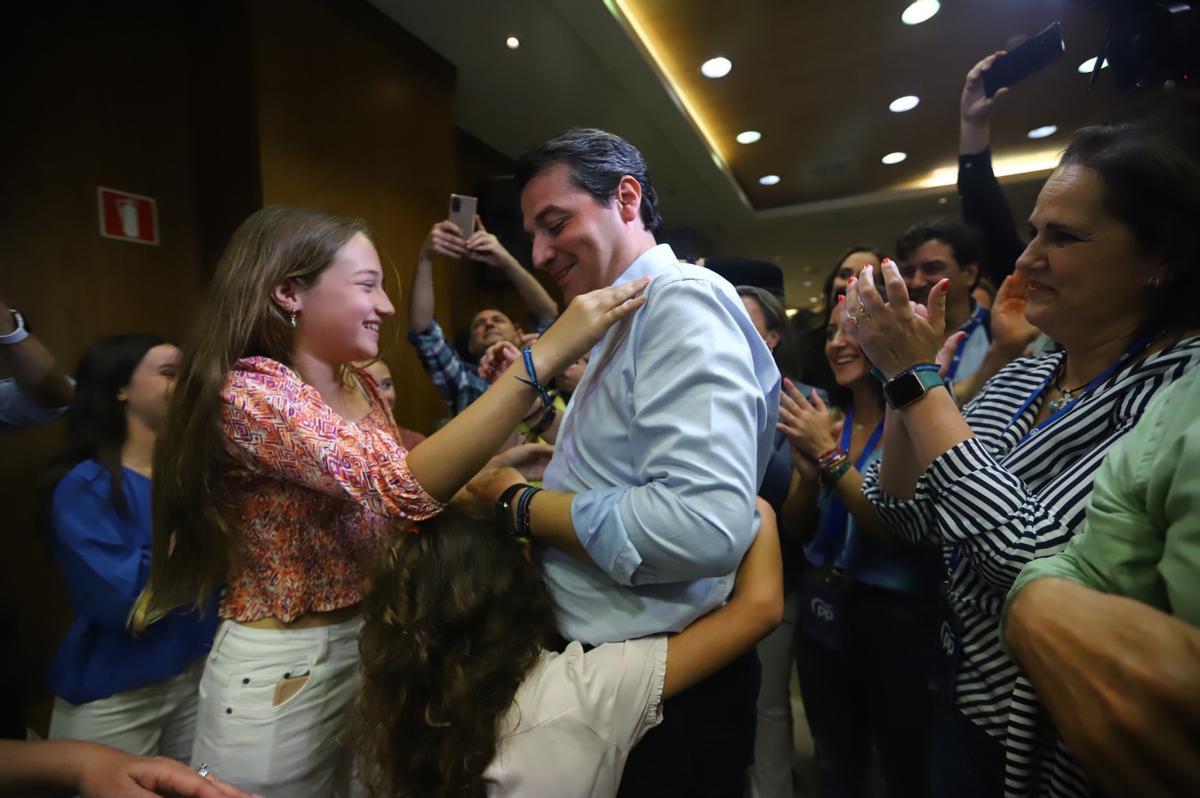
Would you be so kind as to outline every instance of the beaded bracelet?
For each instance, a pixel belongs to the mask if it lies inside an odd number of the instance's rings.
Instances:
[[[824,470],[839,460],[848,456],[846,451],[838,446],[820,455],[818,459],[818,465]]]
[[[831,485],[835,483],[848,472],[852,465],[849,458],[847,457],[840,460],[834,465],[827,470],[823,469],[821,475],[823,483],[827,485]]]

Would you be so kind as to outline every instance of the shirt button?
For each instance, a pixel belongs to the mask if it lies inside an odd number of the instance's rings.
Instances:
[[[226,714],[232,714],[232,708],[228,708],[224,711],[226,711]]]
[[[244,685],[248,685],[250,683],[250,679],[248,678],[243,678],[242,682]]]

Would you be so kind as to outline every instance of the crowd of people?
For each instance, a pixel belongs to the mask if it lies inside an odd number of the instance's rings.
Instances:
[[[93,798],[128,795],[263,796],[793,796],[789,680],[794,662],[824,798],[870,795],[876,779],[888,796],[1185,795],[1200,787],[1200,482],[1199,363],[1200,163],[1190,123],[1136,122],[1079,129],[1028,215],[1029,241],[1021,239],[989,163],[989,118],[996,102],[981,87],[991,55],[969,71],[962,94],[959,185],[965,219],[921,221],[899,234],[891,257],[872,245],[853,245],[831,269],[818,318],[796,327],[770,289],[733,285],[657,241],[662,221],[647,165],[635,146],[603,130],[572,129],[524,153],[515,174],[534,263],[561,291],[561,306],[477,219],[472,231],[437,221],[421,246],[409,291],[408,339],[451,417],[428,435],[397,425],[395,395],[406,390],[380,359],[380,330],[395,313],[371,231],[363,221],[295,207],[264,207],[242,222],[219,261],[199,323],[179,345],[150,334],[111,335],[91,344],[67,378],[20,313],[0,303],[0,355],[14,377],[0,382],[0,425],[7,429],[65,420],[65,445],[44,476],[38,523],[52,540],[76,617],[46,676],[55,701],[46,743],[0,742],[0,793],[55,787]],[[478,310],[458,348],[434,320],[433,258],[471,258],[505,273],[531,314],[528,329],[494,307]]]

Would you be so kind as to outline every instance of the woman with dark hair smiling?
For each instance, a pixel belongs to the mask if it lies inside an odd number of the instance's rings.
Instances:
[[[1040,359],[1022,358],[999,371],[961,415],[937,374],[934,355],[942,344],[946,283],[932,289],[929,308],[911,306],[898,270],[889,260],[881,267],[891,301],[885,303],[873,285],[871,268],[849,286],[846,302],[859,343],[886,380],[888,405],[883,463],[868,473],[864,489],[880,516],[907,540],[942,547],[947,568],[946,613],[940,632],[945,657],[946,696],[934,725],[934,796],[1086,795],[1086,778],[1057,737],[1031,686],[1001,647],[998,624],[1005,594],[1026,562],[1059,551],[1081,527],[1095,472],[1110,448],[1132,428],[1155,393],[1200,362],[1200,225],[1200,169],[1183,125],[1092,126],[1078,131],[1039,196],[1030,220],[1032,240],[1015,265],[1025,289],[1025,318],[1062,345],[1063,351]]]

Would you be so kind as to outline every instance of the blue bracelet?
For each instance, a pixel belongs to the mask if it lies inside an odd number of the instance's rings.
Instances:
[[[935,363],[924,363],[915,365],[896,374],[895,378],[911,372],[922,372],[939,371],[940,367]],[[870,374],[878,380],[882,384],[886,384],[889,380],[884,373],[877,367],[872,366]]]
[[[525,379],[517,377],[518,380],[534,388],[538,393],[541,399],[543,406],[547,408],[552,406],[553,400],[548,391],[545,387],[539,384],[532,356],[531,347],[526,347],[523,351],[524,362],[529,379]]]

